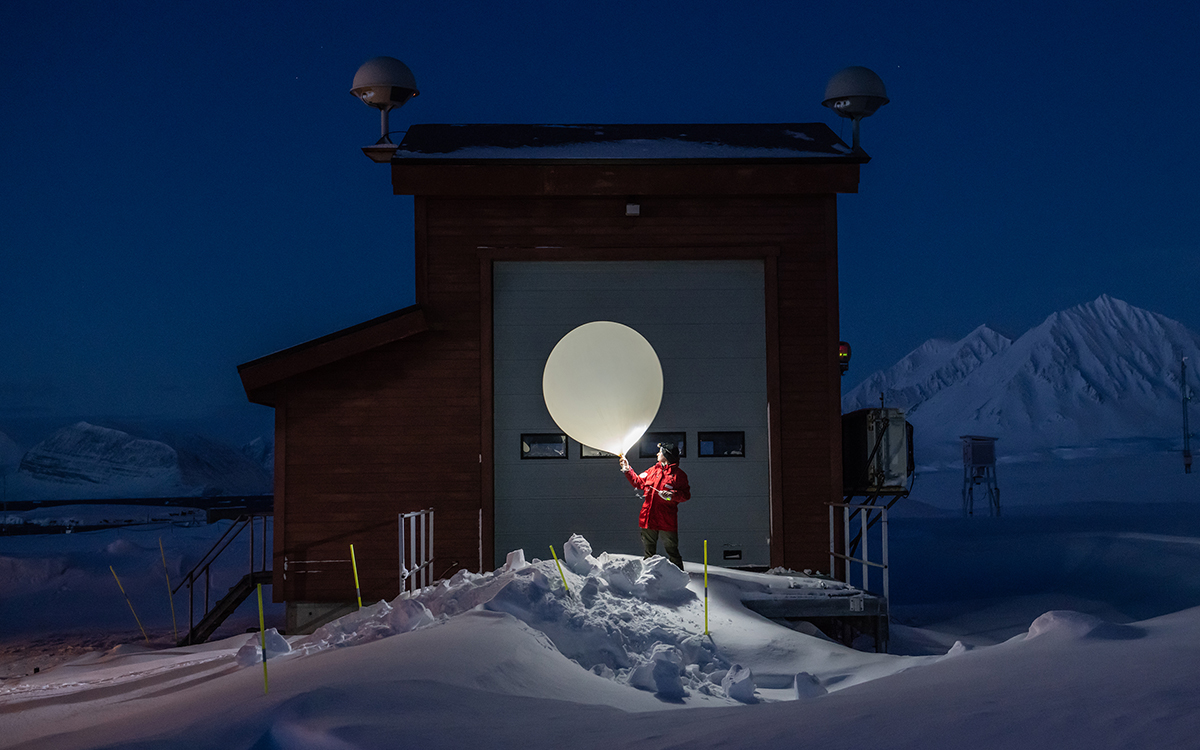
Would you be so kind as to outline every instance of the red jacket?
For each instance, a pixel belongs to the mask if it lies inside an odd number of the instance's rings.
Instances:
[[[657,463],[639,475],[630,469],[623,472],[630,483],[639,490],[643,490],[645,499],[639,517],[640,528],[674,532],[678,530],[677,519],[677,504],[690,499],[690,488],[687,476],[675,463],[664,468],[661,464]],[[664,500],[658,493],[660,489],[674,493],[671,501]]]

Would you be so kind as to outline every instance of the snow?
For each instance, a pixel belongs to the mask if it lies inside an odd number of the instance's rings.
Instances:
[[[746,610],[741,599],[774,591],[810,596],[856,595],[846,584],[788,571],[768,575],[709,568],[708,635],[705,631],[703,567],[688,561],[686,576],[664,560],[598,553],[578,534],[564,541],[562,567],[513,552],[504,568],[483,575],[463,571],[414,597],[375,602],[308,635],[281,635],[278,607],[268,612],[266,687],[262,665],[256,610],[250,605],[210,644],[172,648],[159,541],[175,577],[224,527],[145,526],[82,533],[0,539],[0,723],[0,747],[111,748],[627,747],[636,748],[850,746],[876,748],[1192,747],[1199,729],[1200,591],[1196,585],[1157,586],[1156,573],[1168,566],[1186,580],[1200,560],[1196,510],[1151,517],[1137,503],[1102,516],[1030,515],[1000,519],[899,518],[893,522],[893,654],[854,650],[832,642],[809,627],[787,627]],[[125,573],[125,587],[152,637],[147,645],[113,583],[102,579],[109,565]]]
[[[272,486],[270,468],[273,459],[273,445],[259,439],[240,450],[197,434],[156,432],[137,435],[127,431],[79,421],[55,431],[22,454],[16,443],[0,432],[0,474],[4,475],[4,497],[10,501],[25,501],[242,495],[270,494]]]
[[[1183,475],[1172,440],[1179,415],[1178,356],[1200,360],[1200,338],[1173,321],[1105,296],[1056,315],[1013,342],[983,325],[958,342],[933,340],[846,395],[847,408],[875,405],[879,392],[908,411],[916,427],[919,473],[913,494],[891,511],[891,653],[836,644],[811,625],[770,621],[743,605],[761,597],[828,598],[861,596],[852,585],[792,571],[709,570],[706,603],[703,568],[595,551],[581,534],[563,539],[561,565],[513,550],[501,570],[484,574],[461,571],[416,596],[372,603],[307,635],[284,634],[284,608],[267,600],[263,635],[254,601],[246,602],[206,645],[173,647],[189,616],[187,592],[167,596],[231,522],[203,525],[197,513],[139,506],[65,506],[19,511],[21,522],[84,526],[118,519],[142,524],[99,531],[0,538],[0,747],[113,748],[634,747],[1058,748],[1194,747],[1200,732],[1200,576],[1200,510],[1195,503],[1200,475]],[[30,453],[42,483],[126,486],[132,471],[165,472],[196,489],[242,464],[195,442],[152,440],[80,423]],[[958,434],[997,434],[1004,518],[959,518]],[[213,572],[211,589],[219,595],[243,575],[249,542],[243,537]],[[12,441],[0,436],[0,463],[10,492],[33,480]],[[270,446],[260,445],[251,463],[269,460]]]
[[[1180,358],[1200,359],[1200,336],[1175,321],[1102,294],[1095,301],[1053,314],[1013,342],[982,325],[958,342],[930,340],[887,370],[874,373],[843,396],[843,411],[878,405],[881,392],[888,406],[904,409],[914,428],[917,464],[939,469],[962,467],[959,436],[968,434],[998,437],[997,455],[1020,461],[1039,461],[1076,455],[1124,456],[1180,449],[1181,437]]]

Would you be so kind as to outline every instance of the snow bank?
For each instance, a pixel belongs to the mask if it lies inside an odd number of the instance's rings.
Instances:
[[[604,553],[593,558],[590,544],[581,536],[573,535],[564,546],[563,571],[566,587],[553,561],[526,562],[522,550],[509,553],[505,567],[482,576],[464,571],[409,600],[398,599],[393,604],[421,605],[432,617],[451,617],[475,608],[508,614],[546,634],[561,653],[597,675],[655,693],[665,700],[680,700],[690,691],[720,696],[719,677],[714,681],[709,676],[728,667],[710,642],[678,622],[679,610],[693,611],[703,603],[688,589],[689,575],[658,555],[647,560],[630,556]]]
[[[1136,626],[1116,624],[1096,617],[1092,615],[1073,611],[1056,610],[1045,613],[1033,621],[1025,637],[1026,640],[1042,637],[1057,637],[1076,640],[1087,639],[1116,640],[1127,640],[1139,638],[1144,635],[1144,631]]]
[[[31,669],[0,681],[0,711],[7,725],[0,746],[76,749],[149,746],[201,750],[234,747],[380,747],[403,743],[423,747],[538,747],[566,743],[574,747],[791,747],[799,737],[812,746],[899,747],[1190,747],[1199,729],[1196,641],[1200,636],[1200,609],[1124,626],[1072,611],[1052,610],[1033,621],[1028,633],[982,649],[956,643],[948,654],[915,658],[860,652],[780,626],[741,607],[741,598],[773,587],[811,595],[847,596],[844,587],[791,574],[772,577],[718,569],[710,580],[711,633],[704,633],[704,610],[694,585],[674,588],[675,575],[655,561],[592,553],[581,536],[565,546],[564,582],[552,561],[527,561],[515,552],[501,570],[482,575],[463,572],[410,598],[375,603],[305,637],[266,633],[270,692],[264,692],[260,635],[241,635],[198,646],[155,650],[138,644],[118,646],[33,674]],[[106,532],[90,539],[99,567],[116,555],[132,562],[153,539]],[[49,586],[62,579],[54,564],[10,563],[10,573],[38,575]]]

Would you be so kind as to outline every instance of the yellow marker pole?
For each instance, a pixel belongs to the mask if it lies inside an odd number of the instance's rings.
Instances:
[[[260,637],[262,649],[262,654],[264,677],[264,695],[269,692],[267,665],[267,650],[265,642],[265,623],[262,593],[262,584],[257,584],[257,590],[259,611],[260,627]]]
[[[361,592],[360,588],[355,555],[353,543],[350,547],[355,583],[357,597],[358,607],[360,610],[362,607]]]
[[[705,624],[704,634],[709,636],[708,611],[708,556],[707,552],[708,546],[708,541],[704,539],[704,602]]]
[[[553,545],[549,545],[554,559],[564,585],[564,589],[565,589],[568,595],[570,594],[568,585],[565,579],[562,569],[555,552]]]
[[[174,637],[176,644],[179,641],[178,636],[176,618],[175,612],[173,604],[173,599],[165,557],[165,551],[160,536],[160,551],[162,558],[168,593],[168,596],[171,609],[173,626]]]
[[[134,616],[137,623],[147,643],[149,643],[149,638],[137,615],[135,610],[116,573],[114,568],[110,564],[110,570],[113,574],[123,595],[126,600],[129,607]]]

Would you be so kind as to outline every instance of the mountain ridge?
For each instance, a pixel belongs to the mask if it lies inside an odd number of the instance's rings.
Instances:
[[[950,461],[957,455],[960,434],[994,435],[1004,441],[1002,452],[1008,455],[1047,453],[1066,448],[1118,443],[1156,445],[1182,437],[1180,358],[1200,361],[1200,337],[1179,322],[1103,294],[1091,302],[1054,313],[1008,345],[980,358],[972,367],[921,372],[910,369],[903,359],[891,368],[874,373],[843,397],[843,412],[873,404],[865,403],[865,385],[894,398],[888,405],[903,408],[914,427],[918,452]],[[936,379],[939,375],[938,387],[923,393],[911,386],[912,381]]]

